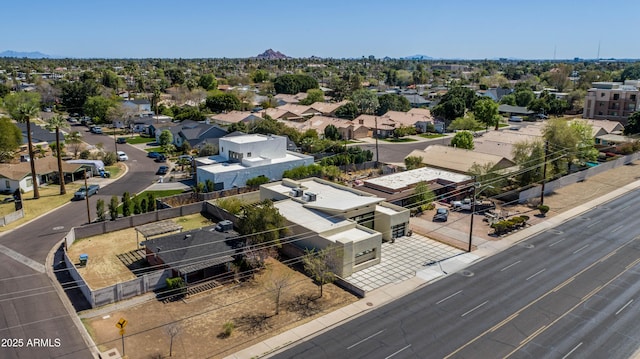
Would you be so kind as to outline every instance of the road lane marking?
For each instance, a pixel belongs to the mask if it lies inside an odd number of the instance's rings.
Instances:
[[[488,300],[480,304],[468,311],[462,314],[461,317],[463,317],[472,312],[483,306],[487,303],[488,303]]]
[[[566,236],[565,238],[563,238],[549,245],[549,247],[552,247],[557,244],[565,240],[566,238],[567,240]]]
[[[602,285],[599,286],[595,288],[590,292],[582,298],[582,301],[585,301],[590,298],[602,288]]]
[[[624,225],[621,225],[615,228],[610,232],[613,232],[611,233],[616,232],[621,229],[624,228]]]
[[[620,207],[619,210],[621,212],[625,210],[630,207],[630,205],[626,205],[628,206]]]
[[[348,350],[366,341],[367,340],[372,338],[384,332],[387,329],[383,329],[378,332],[373,334],[368,337],[363,339],[356,343],[346,348]]]
[[[463,291],[461,290],[448,296],[444,298],[437,302],[436,303],[436,304],[440,304],[445,301],[461,293]]]
[[[593,222],[586,227],[589,228],[590,228],[594,226],[600,222],[601,222],[601,220],[597,220]]]
[[[564,286],[599,263],[599,261],[597,261],[584,268],[573,276],[569,278],[562,283],[552,289],[526,305],[514,313],[515,314],[521,313]],[[496,330],[505,325],[509,321],[504,321],[485,331],[458,348],[443,358],[443,359],[447,359],[452,357],[480,339],[487,334]],[[605,258],[611,254],[633,243],[638,238],[633,238],[618,247],[608,254],[601,258]]]
[[[632,299],[630,300],[621,308],[616,312],[615,313],[616,316],[621,312],[635,300]]]
[[[565,355],[561,358],[563,359],[565,359],[567,358],[583,344],[583,342],[581,342],[578,344],[570,351]]]
[[[386,357],[384,358],[387,359],[388,359],[405,350],[410,347],[411,347],[411,344],[408,345],[401,349],[397,351]]]
[[[545,329],[547,326],[548,325],[544,325],[541,327],[526,338],[521,341],[520,343],[521,347],[522,345],[526,345],[529,342]]]
[[[45,268],[43,264],[39,263],[34,260],[23,255],[3,245],[0,245],[0,252],[15,260],[16,261],[21,263],[41,273],[45,273]]]
[[[545,268],[541,269],[541,270],[526,278],[526,282],[527,281],[532,278],[540,274],[545,271],[546,271],[546,268]]]
[[[640,258],[638,259],[627,266],[626,265],[626,269],[631,269],[629,268],[633,267],[639,263],[640,263]]]
[[[515,313],[506,318],[504,320],[493,327],[491,328],[490,332],[492,332],[498,329],[508,322],[516,318],[519,314],[520,313]]]
[[[573,254],[576,254],[589,246],[589,244],[586,245],[580,248],[573,252]]]
[[[501,272],[506,270],[515,265],[521,263],[521,260],[518,260],[518,261],[511,264],[505,267],[500,270]]]

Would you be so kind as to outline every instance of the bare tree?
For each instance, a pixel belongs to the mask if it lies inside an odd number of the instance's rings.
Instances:
[[[280,310],[280,305],[281,299],[285,290],[291,285],[292,278],[292,274],[289,272],[275,271],[271,268],[268,275],[266,278],[265,285],[270,294],[271,294],[275,304],[275,315],[278,315]]]
[[[166,330],[170,338],[170,353],[169,355],[171,358],[172,354],[173,341],[176,336],[180,334],[180,326],[177,324],[173,324],[169,326],[168,326]]]
[[[323,297],[323,288],[324,284],[332,283],[336,278],[336,269],[338,268],[339,260],[342,257],[340,248],[335,246],[329,246],[322,250],[316,251],[307,249],[303,258],[304,268],[312,277],[318,285],[320,290],[319,298]]]

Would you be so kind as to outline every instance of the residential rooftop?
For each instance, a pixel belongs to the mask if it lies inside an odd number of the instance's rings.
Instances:
[[[398,190],[412,186],[420,182],[429,182],[437,180],[443,180],[454,183],[459,183],[471,180],[471,176],[438,169],[429,167],[423,167],[417,169],[396,173],[376,178],[370,179],[365,181],[365,185],[368,183],[372,184],[376,186],[383,187],[394,190]]]

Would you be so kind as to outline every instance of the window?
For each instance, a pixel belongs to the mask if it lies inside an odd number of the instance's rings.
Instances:
[[[247,157],[251,157],[251,152],[248,152],[247,155]]]
[[[619,94],[614,94],[613,96],[613,100],[619,100]]]
[[[33,186],[33,179],[31,178],[27,178],[26,181],[26,186],[29,187]]]
[[[636,101],[636,96],[637,95],[633,94],[631,95],[630,96],[630,100],[632,101]]]
[[[374,212],[371,212],[367,213],[350,218],[350,219],[354,221],[358,224],[368,228],[373,229],[374,225]]]
[[[8,190],[11,186],[10,185],[10,181],[8,180],[6,180],[5,182],[5,186]]]
[[[372,249],[368,249],[364,251],[360,252],[355,255],[355,265],[357,265],[361,264],[365,262],[376,258],[376,250],[377,249],[373,248]]]
[[[603,97],[605,96],[605,93],[602,93],[600,94],[602,98]]]
[[[406,223],[402,223],[391,227],[391,234],[392,238],[398,238],[404,236],[406,233]]]

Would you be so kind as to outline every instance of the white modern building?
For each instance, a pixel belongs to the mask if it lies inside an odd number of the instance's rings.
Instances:
[[[392,240],[405,235],[409,229],[410,210],[384,202],[384,199],[358,190],[315,178],[311,178],[299,181],[285,180],[260,186],[260,200],[271,199],[278,210],[287,220],[289,233],[292,239],[284,246],[294,246],[300,252],[306,249],[320,250],[330,246],[337,249],[338,268],[334,268],[340,276],[346,277],[355,272],[380,263],[382,240]]]
[[[254,134],[223,137],[219,139],[219,155],[212,156],[207,158],[197,158],[197,174],[198,182],[205,182],[210,179],[215,185],[216,190],[228,189],[245,186],[247,180],[263,175],[273,181],[282,179],[283,172],[293,168],[314,163],[313,157],[295,152],[287,151],[287,138],[282,136]]]

